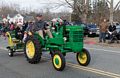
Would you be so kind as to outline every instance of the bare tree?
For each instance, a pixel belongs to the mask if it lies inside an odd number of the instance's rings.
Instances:
[[[3,3],[0,5],[0,15],[8,16],[6,15],[11,14],[17,14],[20,9],[19,10],[19,5],[15,4],[11,4]]]
[[[111,25],[113,22],[113,16],[114,12],[120,5],[120,0],[119,1],[115,6],[116,7],[113,6],[114,2],[114,0],[109,0],[111,1],[107,0],[106,0],[110,6],[110,18],[109,18]]]
[[[77,18],[74,19],[80,18],[83,18],[81,20],[85,23],[86,23],[87,19],[88,12],[88,8],[90,4],[90,0],[65,0],[65,1],[69,6],[70,7],[73,9],[73,13]],[[77,19],[79,20],[81,19],[79,19]]]
[[[110,14],[109,11],[109,7],[106,1],[104,0],[97,0],[93,1],[93,2],[92,6],[93,4],[92,15],[93,22],[99,25],[99,23],[104,19],[102,18],[110,19],[108,18]]]

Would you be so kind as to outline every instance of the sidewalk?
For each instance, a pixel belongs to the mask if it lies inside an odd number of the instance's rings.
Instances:
[[[84,43],[86,44],[93,45],[97,45],[109,47],[117,47],[115,48],[119,47],[120,49],[120,42],[119,44],[115,42],[116,43],[109,44],[107,39],[106,43],[99,43],[99,38],[98,37],[92,38],[87,37],[87,38],[84,39]]]

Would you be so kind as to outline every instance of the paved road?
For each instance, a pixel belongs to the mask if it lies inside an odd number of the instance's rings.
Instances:
[[[35,65],[27,63],[26,59],[25,58],[23,53],[16,53],[14,57],[9,57],[8,54],[7,50],[5,50],[5,46],[7,46],[6,40],[3,40],[3,38],[0,38],[0,78],[120,78],[120,49],[116,48],[116,49],[98,46],[90,45],[85,45],[85,46],[90,52],[92,59],[90,65],[87,67],[85,67],[79,66],[77,62],[76,63],[75,54],[73,53],[68,53],[66,57],[67,65],[64,71],[60,72],[56,71],[53,67],[51,61],[50,55],[47,52],[43,53],[43,55],[42,59],[40,63]]]

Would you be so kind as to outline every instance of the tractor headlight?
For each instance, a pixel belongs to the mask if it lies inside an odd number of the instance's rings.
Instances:
[[[66,37],[63,38],[65,42],[67,39]]]
[[[52,27],[52,30],[55,30],[55,27]]]

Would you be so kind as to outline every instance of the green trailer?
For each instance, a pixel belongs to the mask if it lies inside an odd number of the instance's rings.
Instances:
[[[8,37],[8,46],[5,48],[7,48],[9,52],[8,55],[11,57],[13,57],[15,52],[23,52],[24,50],[24,44],[21,40],[17,39],[16,39],[15,35],[15,31],[13,30],[14,31],[10,31],[6,32],[6,36]]]
[[[76,53],[76,58],[79,64],[83,66],[87,66],[90,62],[91,58],[89,53],[87,49],[83,48],[84,47],[83,38],[84,37],[83,32],[83,28],[80,26],[56,26],[56,29],[51,27],[51,30],[53,37],[54,38],[50,38],[46,35],[44,39],[41,38],[38,33],[32,33],[32,35],[29,35],[26,40],[25,45],[25,55],[27,59],[28,62],[32,64],[36,64],[39,63],[42,55],[42,49],[45,48],[47,48],[45,49],[50,51],[46,51],[51,53],[52,58],[52,63],[55,69],[59,71],[62,71],[65,67],[66,63],[65,58],[66,53],[72,52]]]

